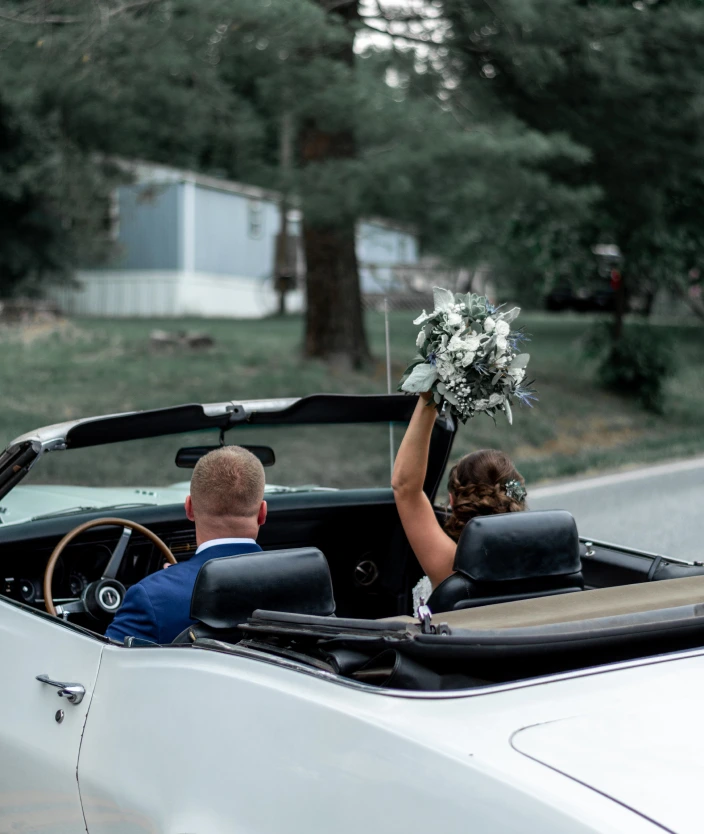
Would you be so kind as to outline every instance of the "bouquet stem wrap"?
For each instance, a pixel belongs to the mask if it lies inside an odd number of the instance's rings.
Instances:
[[[527,338],[523,331],[511,328],[521,310],[517,307],[504,311],[489,304],[486,298],[471,293],[459,294],[437,287],[433,291],[435,309],[430,313],[423,312],[413,323],[422,326],[416,341],[418,353],[405,372],[398,387],[402,391],[410,393],[431,392],[438,410],[446,408],[463,423],[480,412],[493,416],[500,411],[512,423],[512,403],[515,399],[529,406],[537,397],[525,379],[529,354],[520,352],[520,346]]]

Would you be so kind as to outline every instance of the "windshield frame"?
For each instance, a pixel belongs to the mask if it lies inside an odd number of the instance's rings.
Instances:
[[[145,439],[207,429],[219,429],[223,433],[238,426],[251,425],[263,426],[373,423],[408,423],[418,398],[402,394],[365,395],[315,394],[304,397],[178,405],[173,407],[92,417],[43,427],[16,438],[0,456],[0,500],[20,483],[45,453],[105,445],[128,440]],[[449,415],[438,415],[431,445],[425,488],[429,497],[434,498],[454,440],[456,425]]]

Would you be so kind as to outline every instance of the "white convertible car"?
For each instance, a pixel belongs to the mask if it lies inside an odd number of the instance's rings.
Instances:
[[[672,832],[702,834],[704,815],[697,798],[704,782],[704,725],[700,690],[704,690],[704,566],[579,538],[571,515],[559,510],[474,519],[459,542],[455,573],[436,590],[417,618],[410,616],[410,591],[419,576],[387,487],[340,486],[345,460],[363,454],[362,423],[388,435],[388,426],[409,419],[413,398],[320,396],[291,400],[193,405],[74,421],[27,433],[0,454],[0,669],[0,834],[246,834],[388,834],[433,831],[480,834]],[[189,558],[196,544],[181,503],[188,487],[173,465],[191,466],[208,447],[180,444],[207,433],[228,444],[272,438],[286,427],[299,445],[331,428],[340,432],[339,457],[317,461],[331,484],[304,485],[310,474],[299,462],[289,474],[268,446],[253,447],[281,483],[268,489],[270,515],[260,537],[264,553],[210,561],[201,568],[192,599],[193,626],[167,647],[129,639],[122,646],[102,636],[127,587],[169,560]],[[438,416],[425,489],[435,499],[452,445],[455,426]],[[163,450],[163,467],[146,462],[146,449]]]

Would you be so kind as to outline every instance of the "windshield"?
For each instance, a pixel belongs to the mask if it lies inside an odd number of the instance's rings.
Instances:
[[[177,451],[183,447],[219,444],[219,431],[202,431],[47,453],[40,458],[22,482],[0,501],[0,524],[28,522],[44,517],[101,508],[182,503],[189,491],[191,470],[177,467],[175,461]],[[226,433],[225,442],[229,444],[265,445],[273,448],[277,462],[265,469],[268,494],[296,491],[388,487],[390,483],[390,462],[403,434],[402,427],[390,429],[387,423],[238,427]]]

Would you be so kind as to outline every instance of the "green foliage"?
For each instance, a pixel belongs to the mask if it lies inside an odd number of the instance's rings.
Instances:
[[[701,90],[704,73],[704,5],[686,0],[640,4],[616,0],[444,0],[428,5],[443,13],[450,27],[447,44],[422,50],[370,45],[350,63],[339,59],[352,34],[339,15],[316,0],[185,0],[158,1],[108,18],[100,13],[119,6],[111,0],[52,0],[51,13],[78,21],[64,26],[40,22],[37,4],[0,0],[0,13],[20,15],[22,23],[0,18],[0,81],[8,106],[42,131],[46,159],[68,153],[89,163],[94,153],[146,159],[299,193],[310,224],[348,224],[361,215],[382,215],[417,225],[426,250],[462,267],[491,262],[499,279],[518,289],[518,297],[536,297],[546,285],[580,278],[594,271],[592,245],[614,240],[625,254],[624,274],[631,289],[675,284],[704,257],[704,135]],[[285,113],[298,137],[315,124],[326,152],[313,158],[294,140],[289,167],[282,165],[282,122]],[[68,202],[81,204],[89,215],[95,190],[77,177]],[[86,227],[83,237],[88,243],[99,238]]]
[[[558,216],[536,201],[521,203],[503,243],[504,259],[520,263],[529,276],[566,277],[589,267],[591,246],[598,242],[616,242],[624,254],[624,276],[631,290],[671,285],[704,258],[704,134],[701,90],[704,77],[704,5],[687,0],[635,3],[607,0],[598,3],[575,0],[444,0],[443,7],[452,25],[452,46],[447,63],[461,78],[454,97],[477,108],[490,108],[497,119],[510,116],[546,138],[558,132],[583,149],[588,158],[582,166],[567,165],[558,159],[547,165],[550,177],[568,190],[591,189],[592,201]]]
[[[558,185],[551,171],[578,169],[589,161],[589,153],[568,135],[531,130],[515,117],[480,108],[476,114],[449,100],[445,69],[437,72],[431,61],[422,66],[413,52],[371,46],[350,65],[338,59],[350,33],[335,13],[327,14],[316,0],[178,0],[154,4],[101,21],[98,11],[113,4],[84,0],[54,1],[52,15],[68,14],[78,23],[63,25],[15,23],[0,18],[0,46],[4,52],[0,79],[16,106],[40,122],[54,121],[68,140],[87,157],[94,152],[159,161],[301,194],[309,223],[336,225],[364,215],[380,215],[416,224],[427,249],[465,267],[492,256],[499,260],[521,217],[560,218],[548,232],[551,242],[565,241],[566,218],[583,211],[597,193],[594,189]],[[320,126],[331,151],[322,159],[309,159],[294,142],[291,168],[281,167],[282,114],[287,113],[298,136],[311,123]],[[0,0],[0,11],[11,14],[22,11],[25,20],[38,16],[34,5]],[[543,225],[525,245],[539,255],[546,250]],[[336,153],[334,143],[349,136],[349,153]]]
[[[69,280],[72,268],[80,256],[85,264],[100,258],[108,249],[109,241],[103,224],[111,179],[103,168],[85,159],[52,122],[41,123],[13,110],[0,99],[0,255],[0,298],[18,295],[36,295],[46,284]]]
[[[588,357],[598,360],[598,378],[604,387],[619,394],[636,399],[647,410],[662,414],[664,403],[664,385],[675,372],[672,341],[664,328],[645,325],[628,325],[618,340],[614,340],[612,328],[602,324],[594,328],[587,341],[586,353]]]

